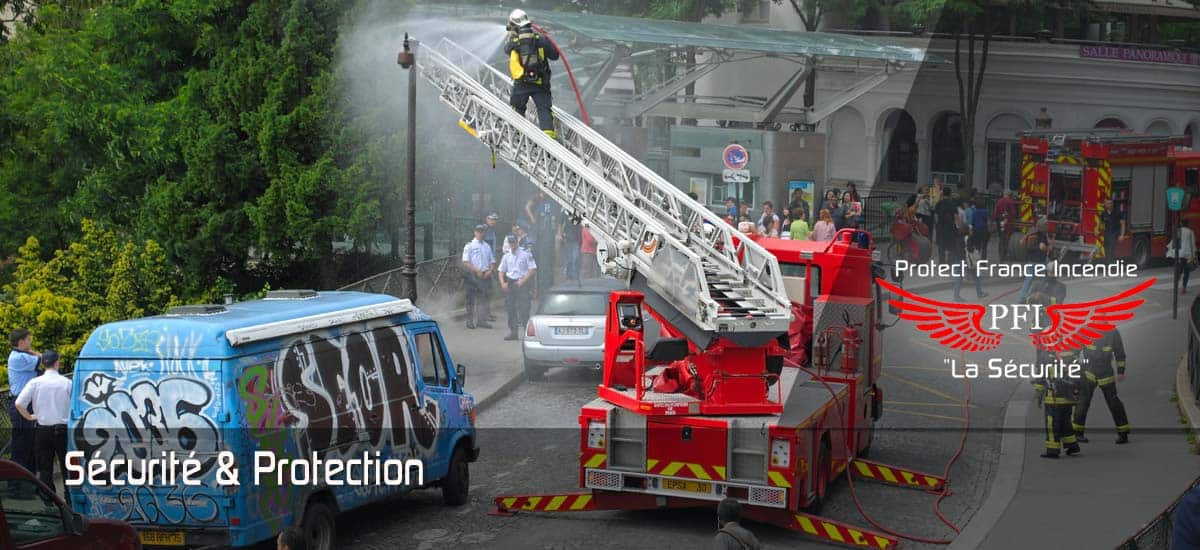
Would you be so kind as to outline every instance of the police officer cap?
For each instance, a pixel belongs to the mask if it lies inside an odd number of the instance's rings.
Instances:
[[[488,228],[489,227],[483,224],[480,224],[475,226],[474,231],[485,232],[487,231]]]
[[[489,213],[487,217],[487,219],[492,220],[499,220],[499,214],[493,211],[494,212]]]

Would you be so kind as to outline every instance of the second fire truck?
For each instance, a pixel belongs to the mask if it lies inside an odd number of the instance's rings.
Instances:
[[[1200,153],[1186,148],[1191,140],[1186,136],[1157,136],[1138,134],[1123,130],[1052,130],[1032,131],[1021,134],[1022,158],[1019,228],[1028,233],[1042,214],[1046,216],[1048,232],[1053,236],[1056,250],[1085,259],[1098,258],[1104,255],[1106,237],[1101,216],[1104,201],[1112,199],[1115,210],[1123,214],[1125,231],[1112,248],[1112,255],[1144,267],[1151,259],[1164,257],[1175,221],[1166,204],[1167,187],[1183,187],[1189,198],[1179,219],[1200,231],[1200,195],[1197,188],[1197,174],[1200,170]],[[1009,250],[1023,250],[1017,241],[1013,241]]]

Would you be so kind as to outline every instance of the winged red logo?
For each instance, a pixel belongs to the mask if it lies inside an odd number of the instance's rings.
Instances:
[[[932,339],[949,348],[969,352],[984,351],[998,348],[1002,334],[982,329],[981,322],[986,312],[984,305],[947,302],[934,300],[917,295],[877,278],[877,283],[893,294],[901,296],[904,300],[890,300],[891,305],[900,310],[899,318],[916,322],[916,328],[926,333]]]
[[[1116,327],[1116,322],[1128,320],[1134,316],[1133,310],[1143,304],[1145,300],[1136,296],[1155,283],[1155,277],[1116,295],[1090,302],[1057,304],[1048,306],[1045,311],[1050,321],[1050,328],[1029,336],[1037,349],[1059,352],[1077,350],[1091,344]],[[877,278],[878,285],[902,299],[893,299],[888,302],[899,311],[899,318],[916,322],[916,328],[926,333],[932,339],[949,348],[967,352],[986,351],[999,346],[1003,334],[983,329],[981,323],[986,312],[984,305],[938,301],[917,295]]]
[[[1156,282],[1156,277],[1151,279],[1121,293],[1096,301],[1073,304],[1067,303],[1048,306],[1046,310],[1051,322],[1049,329],[1029,336],[1035,347],[1043,350],[1061,352],[1081,349],[1101,338],[1103,334],[1116,328],[1115,322],[1131,319],[1134,315],[1133,310],[1143,304],[1145,299],[1134,297]]]

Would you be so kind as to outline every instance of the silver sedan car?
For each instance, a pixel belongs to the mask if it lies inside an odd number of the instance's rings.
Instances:
[[[608,278],[566,283],[554,287],[542,297],[527,324],[525,337],[522,342],[526,378],[538,381],[550,367],[583,367],[598,370],[604,365],[605,323],[610,292],[627,288],[623,281]],[[647,315],[647,346],[657,340],[658,325]]]

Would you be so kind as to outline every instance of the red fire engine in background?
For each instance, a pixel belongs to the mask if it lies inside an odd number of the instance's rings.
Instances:
[[[1200,153],[1187,150],[1191,138],[1184,136],[1150,136],[1119,130],[1049,130],[1025,132],[1020,136],[1023,153],[1019,227],[1027,234],[1043,214],[1046,218],[1048,231],[1054,238],[1055,248],[1062,256],[1071,255],[1086,259],[1103,256],[1105,249],[1105,229],[1101,220],[1104,200],[1113,200],[1115,209],[1124,214],[1125,232],[1112,249],[1113,256],[1144,266],[1153,258],[1164,257],[1174,222],[1166,207],[1166,190],[1168,186],[1182,187],[1189,193],[1190,201],[1181,215],[1183,223],[1200,224],[1200,195],[1197,191],[1197,174],[1200,167]],[[1015,239],[1009,250],[1024,251]],[[1012,238],[1019,239],[1023,236],[1018,233]]]
[[[497,496],[497,511],[563,512],[709,506],[731,496],[746,503],[744,517],[790,529],[829,542],[867,548],[896,548],[899,542],[896,537],[817,516],[832,482],[849,469],[857,476],[910,488],[937,490],[945,483],[943,477],[863,460],[871,445],[874,422],[881,414],[882,396],[878,386],[883,352],[877,310],[880,306],[874,278],[871,243],[865,232],[844,229],[830,242],[754,239],[778,258],[794,313],[786,342],[774,340],[763,346],[742,346],[721,338],[705,349],[699,348],[646,304],[640,291],[617,291],[611,295],[607,321],[604,371],[597,398],[580,410],[579,479],[586,492]],[[651,350],[644,349],[644,319],[648,314],[662,324],[664,335]]]

